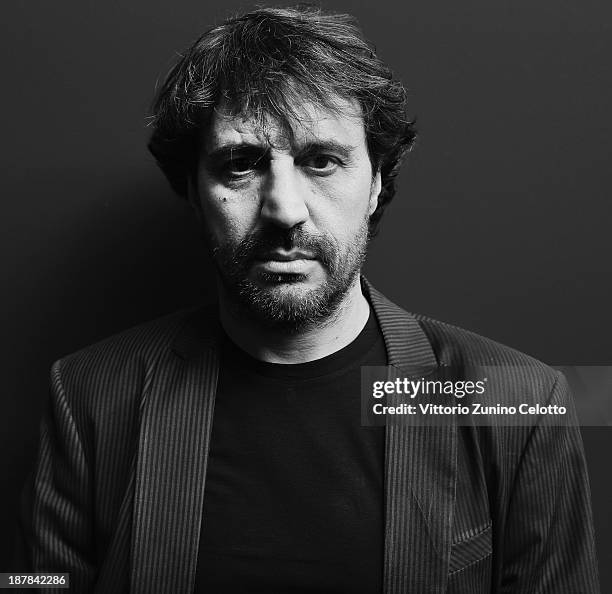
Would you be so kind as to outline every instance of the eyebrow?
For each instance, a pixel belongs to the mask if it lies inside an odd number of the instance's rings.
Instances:
[[[344,158],[349,158],[353,152],[358,148],[352,145],[340,143],[332,139],[327,139],[325,140],[321,140],[305,143],[304,145],[297,147],[298,149],[297,153],[301,155],[307,154],[331,152],[336,154]]]
[[[257,154],[262,155],[266,153],[270,150],[270,145],[261,143],[235,142],[229,142],[227,143],[221,143],[205,152],[206,158],[215,161],[221,159],[230,157],[234,154]],[[332,139],[326,139],[303,143],[292,148],[292,150],[297,156],[317,153],[332,152],[344,158],[350,157],[351,153],[355,151],[357,147],[352,145],[340,143]]]

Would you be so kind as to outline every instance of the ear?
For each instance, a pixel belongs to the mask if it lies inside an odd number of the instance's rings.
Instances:
[[[379,169],[374,175],[372,180],[369,201],[369,217],[373,214],[376,209],[378,205],[378,198],[382,187],[381,174]]]

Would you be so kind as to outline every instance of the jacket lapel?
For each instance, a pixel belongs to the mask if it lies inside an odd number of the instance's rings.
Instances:
[[[456,426],[451,416],[443,426],[408,426],[400,416],[387,416],[385,450],[385,505],[384,593],[389,594],[410,593],[410,594],[446,592],[456,480]],[[390,379],[423,373],[438,366],[431,344],[415,318],[388,300],[363,279],[363,285],[375,312],[383,333],[389,361]]]
[[[206,471],[219,364],[214,342],[214,332],[217,327],[216,312],[211,310],[204,314],[193,314],[171,350],[163,355],[157,366],[157,373],[150,392],[143,400],[138,456],[136,467],[132,545],[131,592],[135,594],[191,594],[194,586],[202,512]]]

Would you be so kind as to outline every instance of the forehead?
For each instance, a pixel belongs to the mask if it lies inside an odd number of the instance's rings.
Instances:
[[[212,113],[202,141],[205,151],[210,152],[227,144],[245,143],[261,145],[284,150],[296,149],[304,145],[320,142],[331,141],[344,144],[353,148],[366,150],[365,128],[361,108],[357,102],[338,98],[334,103],[336,108],[326,108],[307,101],[294,108],[295,116],[287,117],[285,123],[269,115],[259,119],[244,113],[237,113],[224,104],[217,107]]]

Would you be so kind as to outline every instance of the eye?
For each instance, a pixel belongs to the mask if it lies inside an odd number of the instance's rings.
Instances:
[[[235,157],[225,163],[224,169],[227,174],[231,176],[242,176],[251,172],[257,167],[257,160],[246,157]]]
[[[302,165],[308,168],[319,175],[325,175],[333,173],[339,165],[339,160],[334,156],[326,154],[315,154],[307,157],[302,161]]]

